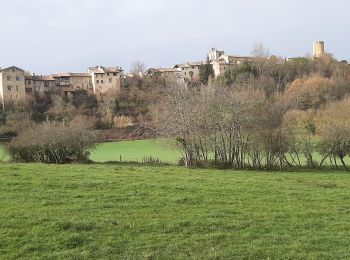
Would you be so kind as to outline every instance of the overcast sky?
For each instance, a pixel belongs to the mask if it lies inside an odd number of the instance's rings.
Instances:
[[[128,71],[132,62],[139,60],[145,63],[148,67],[171,66],[177,63],[205,59],[208,50],[212,47],[225,50],[227,54],[248,55],[256,42],[262,42],[270,49],[270,53],[285,57],[302,56],[312,52],[312,42],[316,40],[325,40],[326,50],[339,59],[350,59],[350,37],[348,27],[350,23],[350,0],[344,0],[175,0],[0,0],[0,22],[1,26],[0,49],[0,67],[15,65],[35,73],[74,72],[86,71],[87,67],[97,65],[113,66],[118,65]]]

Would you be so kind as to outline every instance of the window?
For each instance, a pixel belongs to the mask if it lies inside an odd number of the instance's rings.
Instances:
[[[16,76],[16,81],[20,81],[20,77]]]
[[[16,95],[16,99],[19,100],[19,95]]]
[[[96,80],[96,83],[99,84],[99,80]]]
[[[105,83],[103,82],[105,81],[101,80],[101,84]]]
[[[11,81],[11,76],[7,76],[7,81]]]
[[[113,73],[113,76],[117,76],[117,73]]]
[[[16,87],[16,91],[19,91],[19,87],[17,85]]]
[[[109,83],[112,83],[112,78],[109,78]]]
[[[26,93],[32,93],[32,88],[27,88],[25,89]]]
[[[11,91],[12,88],[9,84],[7,88],[8,88],[8,91]]]

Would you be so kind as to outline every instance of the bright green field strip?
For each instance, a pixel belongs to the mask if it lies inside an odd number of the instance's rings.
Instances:
[[[120,161],[120,156],[122,157],[122,161],[130,161],[141,162],[143,157],[147,156],[151,156],[155,158],[159,158],[163,162],[173,163],[177,163],[181,157],[181,153],[168,143],[170,141],[163,139],[158,140],[152,139],[148,140],[126,141],[105,143],[97,145],[96,149],[92,151],[90,157],[93,161],[100,162],[116,161]],[[307,165],[306,164],[306,160],[303,155],[300,155],[300,161],[303,166]],[[317,162],[320,162],[322,158],[318,153],[315,153],[314,158]],[[350,164],[350,159],[348,156],[345,160],[348,166]],[[324,165],[331,165],[328,158],[324,163]],[[338,166],[342,167],[341,162],[337,158]]]
[[[6,162],[10,160],[10,157],[5,150],[5,146],[4,144],[0,144],[0,161],[2,162]]]
[[[294,173],[223,171],[213,170],[192,170],[176,167],[146,167],[131,165],[73,165],[5,164],[0,168],[0,259],[244,259],[350,259],[350,175],[343,172],[302,172]]]
[[[147,156],[148,157],[158,158],[163,162],[173,163],[177,163],[181,156],[180,152],[170,147],[166,140],[163,139],[159,140],[155,140],[152,139],[148,140],[126,141],[117,142],[113,142],[105,143],[97,145],[96,149],[91,152],[90,158],[94,161],[99,162],[116,161],[120,161],[120,156],[123,161],[132,161],[141,162],[143,157]]]
[[[91,153],[90,159],[97,162],[120,161],[120,156],[123,162],[128,161],[142,162],[142,158],[147,157],[159,158],[162,162],[176,164],[181,157],[180,151],[175,149],[173,144],[171,145],[167,139],[151,139],[147,140],[125,141],[115,142],[111,142],[99,144]],[[7,161],[11,158],[5,153],[4,145],[0,145],[0,161]],[[322,158],[319,154],[315,153],[314,159],[318,162],[320,162]],[[305,159],[301,154],[300,159],[303,166],[307,163]],[[346,157],[345,162],[346,160],[347,165],[350,165],[350,158]],[[327,159],[323,165],[330,165],[329,159]],[[342,167],[339,158],[338,161],[338,166]]]

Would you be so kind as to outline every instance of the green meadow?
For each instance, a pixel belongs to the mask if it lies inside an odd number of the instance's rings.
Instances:
[[[0,259],[7,259],[279,259],[350,259],[350,177],[349,173],[328,171],[320,172],[303,171],[295,172],[267,172],[193,169],[171,166],[149,166],[134,164],[49,165],[35,164],[4,164],[0,167]]]
[[[101,163],[102,162],[142,162],[143,158],[147,157],[151,157],[159,160],[164,163],[176,164],[182,156],[180,151],[174,148],[174,143],[168,140],[164,139],[151,139],[147,140],[124,141],[114,142],[108,142],[95,145],[97,146],[92,150],[90,151],[91,153],[90,157],[92,161]],[[5,150],[5,143],[0,146],[0,161],[9,161],[10,157]]]
[[[2,146],[0,143],[0,161],[5,162],[10,160],[10,157],[7,153],[5,149],[5,145],[3,144]]]
[[[176,150],[173,143],[169,140],[165,139],[150,139],[148,140],[124,141],[103,143],[96,146],[96,149],[93,150],[92,149],[90,159],[96,162],[120,161],[127,162],[127,161],[142,162],[143,157],[151,157],[156,158],[160,160],[165,163],[169,163],[176,164],[181,157],[180,151]]]
[[[173,141],[169,139],[149,139],[145,140],[123,141],[113,142],[109,142],[98,144],[96,146],[91,152],[90,158],[92,161],[100,163],[105,162],[142,162],[144,158],[151,157],[155,159],[159,159],[162,163],[166,163],[176,165],[182,157],[180,150],[176,149]],[[6,153],[4,145],[0,145],[0,161],[9,161],[10,157]],[[322,158],[319,154],[315,153],[314,159],[319,162],[320,162]],[[300,159],[302,164],[306,164],[305,158],[301,155]],[[348,166],[350,164],[350,159],[348,156],[345,160]],[[326,160],[324,165],[330,165],[329,160]],[[338,161],[340,169],[342,166]]]

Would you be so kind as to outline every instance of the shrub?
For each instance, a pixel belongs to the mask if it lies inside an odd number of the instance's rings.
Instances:
[[[93,131],[82,128],[75,128],[68,126],[58,126],[49,122],[48,124],[37,125],[19,134],[19,136],[10,143],[7,148],[14,161],[23,162],[31,162],[54,163],[59,164],[73,162],[87,162],[89,159],[89,151],[97,141],[97,138]]]
[[[142,159],[142,163],[147,164],[162,164],[161,160],[158,158],[157,158],[150,156],[144,156]]]

